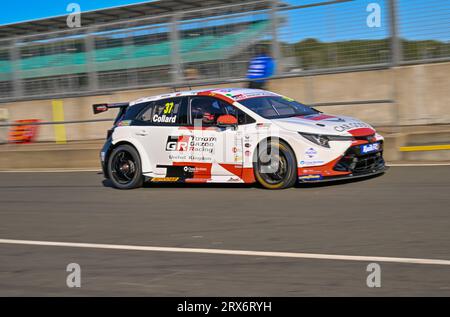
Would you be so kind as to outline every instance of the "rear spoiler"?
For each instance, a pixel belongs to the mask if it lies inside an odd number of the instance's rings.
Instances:
[[[106,104],[108,103],[105,103],[101,104],[94,104],[93,106],[93,110],[94,114],[98,114],[106,111],[109,109],[116,108],[120,108],[120,112],[123,113],[123,112],[129,105],[129,103],[114,103]]]

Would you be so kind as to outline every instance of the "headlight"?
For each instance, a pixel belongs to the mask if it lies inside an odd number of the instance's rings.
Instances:
[[[352,141],[355,139],[351,136],[343,136],[325,135],[315,134],[305,133],[299,132],[299,134],[308,140],[316,144],[324,147],[329,148],[329,141]]]

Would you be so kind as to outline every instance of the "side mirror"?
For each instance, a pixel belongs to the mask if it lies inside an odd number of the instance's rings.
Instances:
[[[238,121],[236,117],[232,115],[226,114],[228,115],[222,115],[218,117],[217,121],[217,125],[220,127],[236,127],[238,123]]]

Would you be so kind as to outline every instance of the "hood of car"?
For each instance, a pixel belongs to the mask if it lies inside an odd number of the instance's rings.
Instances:
[[[276,119],[272,119],[272,122],[276,124],[280,127],[292,131],[319,134],[333,135],[358,136],[372,135],[376,131],[368,124],[352,117],[328,115],[321,113],[310,115]]]

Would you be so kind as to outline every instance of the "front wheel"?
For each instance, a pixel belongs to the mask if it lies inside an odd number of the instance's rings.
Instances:
[[[129,145],[120,145],[112,151],[108,161],[108,171],[109,177],[113,184],[113,186],[119,189],[131,189],[141,187],[143,184],[143,179],[141,163],[139,155],[135,148]]]
[[[282,189],[292,187],[297,182],[297,164],[295,155],[290,147],[284,142],[277,139],[273,139],[268,141],[263,141],[258,147],[254,164],[255,177],[262,186],[268,189]]]

